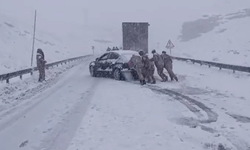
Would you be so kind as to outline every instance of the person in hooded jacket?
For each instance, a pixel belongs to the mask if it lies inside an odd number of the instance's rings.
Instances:
[[[176,75],[175,75],[173,71],[172,59],[167,53],[166,55],[166,51],[162,51],[162,54],[161,55],[164,61],[164,67],[167,71],[171,79],[171,81],[175,80],[178,81],[178,79]]]
[[[143,51],[139,51],[139,55],[142,57],[142,61],[144,65],[144,72],[145,78],[146,78],[148,83],[155,84],[156,82],[155,77],[154,79],[154,75],[155,69],[154,64]]]
[[[153,57],[154,58],[149,59],[154,62],[155,66],[156,66],[158,75],[162,78],[162,82],[164,82],[168,81],[168,77],[163,73],[164,67],[164,62],[161,56],[161,54],[160,56],[157,52],[156,54],[156,50],[154,50],[152,51]]]
[[[45,80],[45,65],[46,63],[44,54],[42,50],[43,49],[38,48],[40,49],[37,49],[36,62],[37,60],[37,66],[39,73],[39,80],[37,81],[41,82]]]
[[[109,46],[106,51],[111,51],[111,48]]]

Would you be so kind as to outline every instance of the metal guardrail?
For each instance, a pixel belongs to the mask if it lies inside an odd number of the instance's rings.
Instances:
[[[245,66],[241,66],[228,64],[219,63],[206,61],[193,59],[187,58],[175,57],[171,57],[174,59],[181,61],[189,61],[193,63],[194,64],[196,63],[201,65],[205,65],[209,67],[214,66],[212,67],[217,67],[221,70],[222,69],[226,69],[233,70],[233,72],[237,71],[241,72],[245,72],[250,73],[250,67]]]
[[[22,78],[22,76],[26,74],[31,74],[32,76],[33,72],[33,71],[37,71],[38,70],[37,67],[33,67],[35,68],[30,68],[26,69],[13,72],[0,75],[0,81],[2,81],[6,80],[6,83],[9,83],[9,81],[11,78],[20,77],[21,80]],[[48,69],[51,67],[57,66],[65,64],[72,62],[81,60],[87,57],[92,56],[90,55],[84,55],[86,56],[82,56],[68,59],[64,60],[51,63],[45,65],[45,68]]]

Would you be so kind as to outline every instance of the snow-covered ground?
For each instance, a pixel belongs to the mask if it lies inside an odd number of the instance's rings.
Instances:
[[[165,150],[166,148],[187,150],[195,149],[199,150],[203,149],[214,150],[219,147],[230,148],[233,150],[248,150],[249,147],[248,138],[250,134],[248,125],[250,121],[248,110],[249,103],[247,100],[250,96],[247,92],[248,87],[247,80],[248,75],[239,73],[234,74],[227,71],[220,71],[215,68],[208,68],[176,61],[174,63],[174,69],[181,82],[170,82],[162,83],[158,81],[156,85],[152,86],[142,86],[135,84],[103,78],[94,78],[89,75],[88,68],[89,61],[95,58],[90,57],[78,65],[63,73],[56,77],[52,75],[50,80],[42,85],[35,86],[35,79],[28,78],[27,81],[35,87],[39,86],[44,88],[31,88],[30,92],[24,92],[27,88],[26,84],[14,83],[8,86],[13,88],[18,85],[24,87],[23,94],[19,94],[20,99],[15,99],[15,96],[6,101],[1,110],[0,115],[0,149],[17,150],[20,146],[27,150],[36,149],[56,150],[97,149],[154,149]],[[53,72],[63,72],[57,69]],[[219,78],[221,78],[221,84],[219,84]]]
[[[176,49],[172,50],[174,55],[179,56],[193,58],[210,61],[214,61],[224,63],[240,65],[250,66],[250,38],[248,38],[248,28],[250,24],[250,7],[246,9],[239,9],[238,11],[232,12],[225,14],[220,14],[206,15],[202,17],[192,21],[184,23],[182,27],[182,32],[178,39],[182,41],[176,43]],[[250,5],[250,1],[248,5]]]
[[[24,75],[22,80],[19,79],[19,77],[14,78],[10,79],[10,83],[8,84],[4,82],[6,81],[0,82],[0,95],[1,99],[0,104],[0,111],[2,111],[17,105],[27,99],[42,91],[56,83],[59,79],[58,77],[64,72],[78,64],[79,64],[79,61],[78,61],[70,63],[57,66],[59,67],[49,68],[46,72],[46,84],[38,82],[38,72],[34,72],[32,76],[29,74]],[[82,60],[84,61],[88,61],[93,59],[93,56],[89,56]]]
[[[178,76],[180,81],[163,83],[158,81],[156,85],[144,86],[102,78],[91,78],[88,71],[88,63],[95,58],[91,57],[85,59],[81,64],[68,64],[64,66],[48,70],[46,74],[48,79],[46,83],[37,83],[37,73],[32,76],[26,75],[23,80],[11,79],[11,84],[0,83],[0,150],[14,150],[21,148],[28,150],[71,150],[82,149],[103,150],[117,149],[150,150],[154,149],[203,150],[249,150],[250,127],[249,104],[249,74],[235,72],[235,74],[228,70],[223,70],[174,61],[174,71]],[[149,45],[150,49],[163,50],[168,40],[171,39],[175,46],[172,52],[173,56],[186,57],[242,65],[250,65],[248,32],[249,28],[249,0],[234,1],[222,0],[210,0],[205,1],[193,0],[183,2],[183,0],[167,1],[160,0],[156,2],[141,0],[134,1],[130,0],[123,1],[111,0],[102,1],[58,0],[49,1],[43,0],[1,0],[0,9],[0,74],[29,67],[30,64],[34,10],[38,11],[36,42],[35,49],[40,48],[44,50],[48,63],[76,56],[92,53],[91,46],[95,46],[95,53],[100,54],[109,46],[120,46],[122,34],[121,23],[125,21],[146,21],[150,22]]]
[[[196,65],[179,61],[174,61],[174,71],[178,76],[180,81],[178,83],[174,82],[164,83],[158,83],[158,87],[180,93],[183,95],[188,96],[202,103],[208,107],[214,112],[218,115],[216,122],[205,125],[210,128],[213,133],[217,133],[224,137],[234,145],[238,149],[249,149],[250,145],[248,139],[250,135],[250,130],[249,125],[250,121],[249,108],[250,103],[249,100],[250,96],[249,91],[250,85],[248,84],[250,80],[250,75],[246,73],[242,73],[238,72],[234,73],[230,70],[220,70],[217,68],[209,68],[205,66]],[[192,102],[199,107],[200,103]],[[194,121],[190,124],[193,125],[198,123]],[[208,111],[206,110],[202,110],[202,106],[199,111]],[[199,116],[198,112],[196,116]]]

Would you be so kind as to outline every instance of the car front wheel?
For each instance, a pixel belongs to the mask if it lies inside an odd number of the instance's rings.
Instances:
[[[115,80],[121,80],[121,73],[120,69],[115,69],[113,73],[113,76]]]
[[[96,77],[97,75],[96,74],[96,70],[95,72],[94,66],[90,66],[89,69],[90,73],[92,77]]]

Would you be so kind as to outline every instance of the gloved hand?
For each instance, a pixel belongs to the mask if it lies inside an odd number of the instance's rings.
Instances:
[[[123,68],[130,68],[128,64],[129,63],[124,63],[123,66]]]

